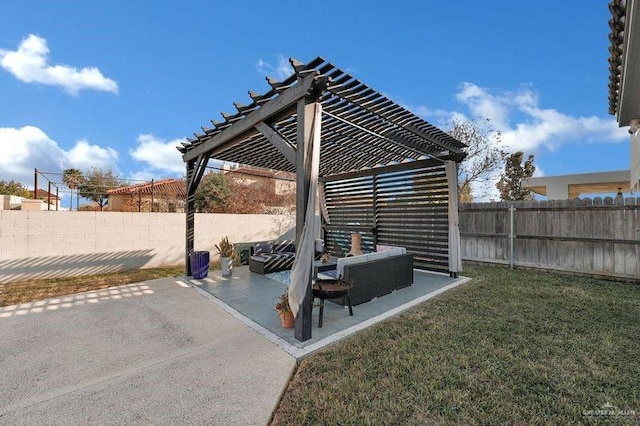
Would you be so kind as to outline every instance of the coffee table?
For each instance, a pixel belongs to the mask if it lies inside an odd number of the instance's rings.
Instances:
[[[337,258],[331,256],[327,262],[323,262],[320,260],[315,260],[313,264],[314,269],[313,272],[313,278],[316,280],[318,273],[328,271],[335,270],[337,266]]]

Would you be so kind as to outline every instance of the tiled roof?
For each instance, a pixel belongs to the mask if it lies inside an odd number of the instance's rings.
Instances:
[[[109,190],[107,191],[107,195],[126,194],[152,194],[152,184],[153,186],[153,194],[170,194],[185,197],[186,195],[186,186],[184,180],[178,179],[165,179],[151,182],[147,182]]]
[[[609,114],[615,115],[617,111],[622,78],[622,73],[623,59],[625,54],[623,46],[627,6],[627,0],[614,0],[609,3],[609,7],[612,17],[609,21],[609,25],[611,29],[609,37],[611,44],[609,48],[610,56],[608,60],[610,73],[609,82]]]
[[[38,199],[47,200],[48,196],[49,193],[46,190],[38,188],[36,194]],[[51,193],[50,196],[51,196],[51,200],[55,200],[58,198],[55,194]]]

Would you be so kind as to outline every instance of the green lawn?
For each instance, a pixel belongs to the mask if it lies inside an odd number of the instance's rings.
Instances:
[[[450,291],[400,316],[380,324],[302,361],[274,416],[274,424],[333,424],[350,425],[373,424],[564,424],[582,422],[640,423],[640,285],[492,267],[470,267],[463,272],[474,280]],[[622,411],[625,415],[584,416],[589,410]],[[627,415],[633,409],[637,415]]]

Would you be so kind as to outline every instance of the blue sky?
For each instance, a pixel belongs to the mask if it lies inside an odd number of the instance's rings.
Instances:
[[[265,74],[280,78],[289,72],[286,59],[293,57],[306,62],[320,55],[435,124],[445,128],[452,118],[491,119],[511,151],[521,150],[534,155],[540,172],[546,175],[629,169],[629,136],[608,113],[608,1],[539,1],[531,2],[483,1],[432,2],[422,1],[245,1],[241,2],[201,1],[37,1],[3,2],[0,13],[0,180],[15,179],[32,186],[34,168],[55,173],[71,166],[85,170],[90,167],[113,168],[122,178],[143,179],[181,176],[185,169],[175,145],[224,111],[234,112],[233,102],[250,103],[247,90],[266,92]]]

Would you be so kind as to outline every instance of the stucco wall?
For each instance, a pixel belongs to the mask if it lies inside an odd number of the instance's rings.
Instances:
[[[630,145],[631,149],[630,158],[630,182],[632,186],[632,191],[640,191],[640,131],[632,135],[630,139]]]
[[[2,210],[0,214],[0,282],[8,282],[27,278],[81,275],[106,272],[130,268],[139,268],[181,264],[184,260],[185,244],[185,213],[64,212],[48,211],[14,211]],[[231,242],[248,242],[295,236],[295,218],[291,216],[268,215],[195,214],[195,249],[215,251],[214,246],[224,236],[228,236]]]

